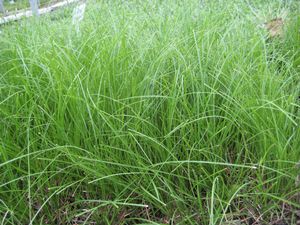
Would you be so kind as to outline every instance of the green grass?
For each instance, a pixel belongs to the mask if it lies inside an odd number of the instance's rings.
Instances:
[[[299,103],[300,41],[299,33],[300,21],[297,2],[288,1],[245,1],[241,0],[221,1],[158,1],[111,1],[89,2],[78,34],[72,26],[70,13],[58,18],[57,14],[42,17],[38,20],[33,18],[1,27],[0,48],[0,223],[5,224],[77,224],[156,224],[231,224],[238,220],[251,225],[255,220],[261,225],[285,219],[288,224],[295,224],[296,216],[294,212],[300,205],[296,196],[300,190],[294,183],[300,168],[295,167],[300,155]],[[287,14],[284,39],[269,39],[265,30],[261,26],[264,21]]]

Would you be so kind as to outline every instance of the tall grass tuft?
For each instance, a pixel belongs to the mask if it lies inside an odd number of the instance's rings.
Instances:
[[[29,19],[2,27],[0,39],[0,216],[2,224],[164,224],[232,224],[236,221],[268,223],[282,219],[293,225],[296,218],[292,212],[300,206],[297,197],[299,190],[294,184],[299,171],[295,166],[300,157],[299,100],[299,61],[299,17],[294,3],[283,3],[279,1],[188,1],[93,1],[88,3],[85,17],[81,24],[79,34],[72,28],[70,10],[35,19]],[[269,39],[266,31],[259,25],[273,17],[279,17],[282,11],[289,11],[284,38]]]

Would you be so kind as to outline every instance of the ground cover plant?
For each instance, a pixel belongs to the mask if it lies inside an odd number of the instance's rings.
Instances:
[[[70,10],[37,18],[28,19],[0,27],[0,224],[258,224],[296,224],[299,216],[299,187],[297,183],[300,140],[299,118],[300,20],[297,1],[244,1],[240,0],[222,1],[189,1],[90,1],[79,32],[72,26]],[[284,21],[283,34],[270,37],[264,23],[278,17]]]

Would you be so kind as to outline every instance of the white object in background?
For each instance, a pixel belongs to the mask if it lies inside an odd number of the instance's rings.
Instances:
[[[3,0],[0,0],[0,13],[5,13],[5,11],[4,7]]]
[[[0,26],[3,24],[19,20],[26,17],[30,17],[32,16],[32,12],[31,10],[28,10],[24,11],[16,12],[16,14],[11,14],[7,16],[0,16]],[[60,1],[56,3],[49,6],[50,7],[41,8],[39,11],[39,15],[50,13],[61,8],[71,5],[71,4],[79,1],[81,0],[63,0],[65,1]],[[2,1],[4,0],[0,0],[0,2]]]
[[[79,27],[80,21],[82,21],[83,20],[86,6],[86,3],[83,3],[79,5],[74,8],[73,12],[72,23],[75,27],[77,34],[79,33]]]
[[[29,0],[32,12],[32,14],[38,16],[39,14],[38,5],[38,1],[36,0]]]
[[[14,0],[10,0],[9,2],[11,5],[15,4],[15,1]]]

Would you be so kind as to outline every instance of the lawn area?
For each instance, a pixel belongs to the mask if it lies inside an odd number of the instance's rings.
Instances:
[[[84,19],[80,23],[80,31],[72,25],[72,8],[35,18],[29,18],[1,26],[0,41],[0,224],[10,225],[37,224],[146,224],[261,225],[266,224],[283,225],[296,224],[300,219],[299,167],[300,153],[300,2],[275,0],[198,0],[182,1],[172,0],[100,1],[92,0],[87,2]],[[283,21],[280,34],[270,35],[268,24],[273,19]]]

